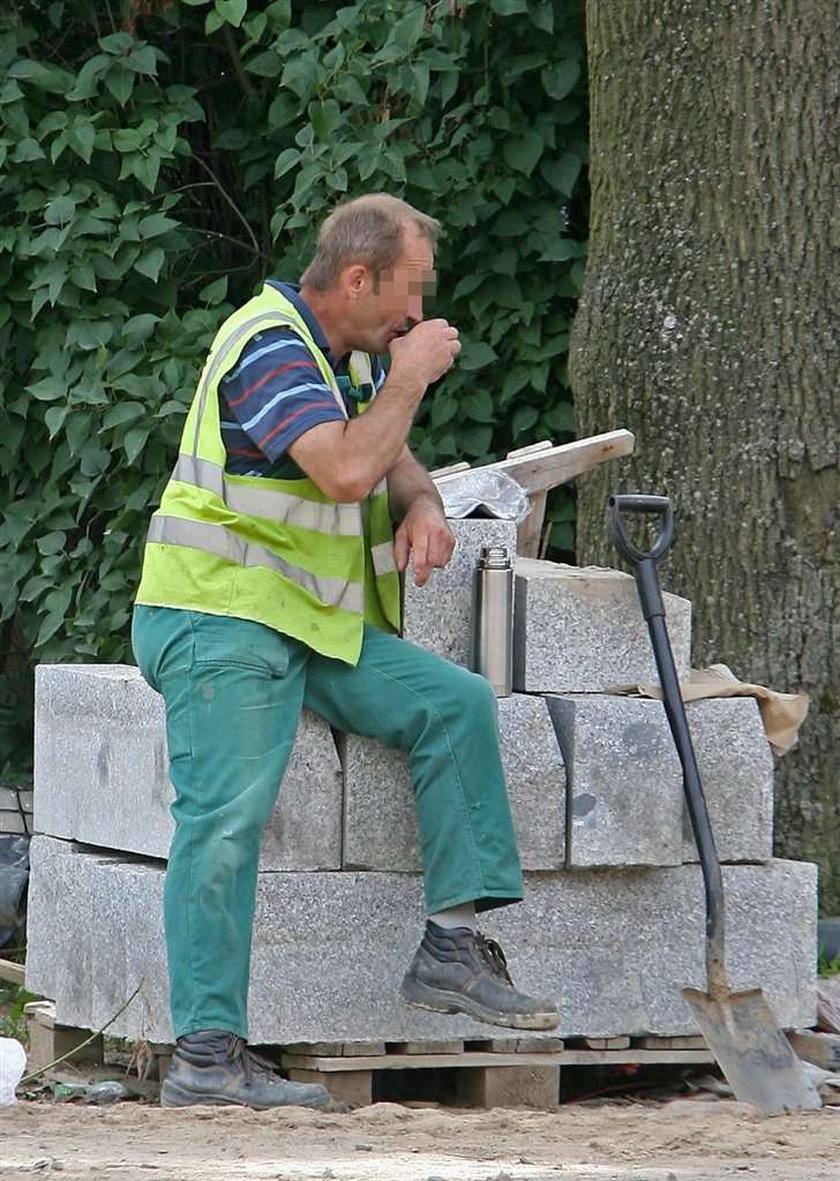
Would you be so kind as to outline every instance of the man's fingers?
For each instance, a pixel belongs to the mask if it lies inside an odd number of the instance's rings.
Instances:
[[[410,546],[406,530],[400,529],[395,533],[394,544],[394,558],[397,569],[402,573],[407,567],[410,551]]]
[[[448,529],[439,529],[434,532],[430,541],[428,557],[430,567],[441,568],[447,565],[454,549],[454,538]]]
[[[415,582],[416,586],[423,586],[428,579],[431,569],[429,557],[429,534],[425,531],[421,531],[413,539],[412,551]]]

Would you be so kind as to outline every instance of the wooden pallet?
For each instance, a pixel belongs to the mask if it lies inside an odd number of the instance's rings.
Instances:
[[[274,1048],[284,1073],[294,1081],[323,1083],[337,1101],[356,1107],[373,1103],[375,1075],[382,1071],[447,1071],[455,1104],[486,1108],[522,1106],[553,1111],[559,1103],[561,1070],[568,1067],[641,1065],[711,1065],[715,1062],[702,1037],[543,1038],[510,1036],[471,1041],[353,1042],[304,1043]],[[40,1070],[61,1056],[74,1065],[102,1062],[103,1044],[101,1035],[83,1045],[90,1032],[56,1023],[54,1002],[41,1000],[25,1005],[30,1044],[29,1071]],[[145,1054],[155,1060],[157,1077],[164,1079],[171,1058],[172,1046],[141,1044]]]
[[[25,970],[24,965],[6,959],[0,958],[0,980],[2,980],[16,985],[23,986],[25,981]]]
[[[462,1042],[367,1043],[361,1053],[359,1043],[325,1043],[284,1047],[280,1065],[294,1081],[323,1083],[337,1100],[359,1107],[372,1102],[374,1071],[455,1069],[457,1103],[471,1106],[490,1107],[525,1106],[550,1111],[558,1106],[561,1068],[573,1066],[648,1065],[711,1065],[715,1061],[702,1038],[591,1038],[543,1039],[514,1037]]]
[[[72,1063],[101,1063],[103,1059],[103,1040],[101,1035],[92,1036],[91,1031],[61,1025],[55,1022],[55,1003],[48,1000],[38,1000],[27,1003],[24,1007],[29,1042],[27,1072],[33,1072],[42,1070],[59,1059]]]

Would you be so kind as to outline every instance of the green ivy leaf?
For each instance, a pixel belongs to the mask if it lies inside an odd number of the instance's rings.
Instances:
[[[141,219],[138,226],[139,235],[141,239],[147,239],[158,236],[171,230],[178,228],[179,222],[159,212],[147,216]]]
[[[64,379],[56,375],[50,375],[35,383],[25,386],[27,392],[40,401],[54,401],[67,395],[67,388]]]
[[[162,247],[154,247],[140,256],[134,263],[134,269],[155,282],[157,281],[165,260],[165,255]]]
[[[126,433],[123,443],[126,456],[129,463],[134,463],[142,451],[146,443],[150,433],[150,424],[144,424],[144,425],[131,428]]]
[[[68,143],[72,150],[86,163],[90,162],[95,145],[96,131],[91,123],[78,121],[67,133]]]
[[[575,59],[568,59],[545,67],[541,73],[541,77],[546,94],[551,98],[557,100],[565,98],[574,88],[580,76],[581,70],[581,63]]]
[[[73,219],[77,205],[74,200],[68,196],[60,196],[51,201],[45,208],[44,219],[48,225],[65,225]]]
[[[228,276],[224,276],[203,287],[199,293],[199,298],[201,302],[214,306],[220,304],[225,298],[227,294],[228,282]]]
[[[126,66],[118,62],[108,72],[105,77],[105,86],[121,106],[125,106],[132,94],[136,78],[134,73]]]
[[[142,313],[127,320],[123,326],[121,336],[122,341],[128,345],[138,345],[146,341],[151,337],[160,318],[152,313]]]
[[[532,173],[543,152],[545,145],[543,138],[535,131],[528,129],[522,129],[515,138],[507,140],[504,145],[503,154],[505,161],[511,168],[528,176]]]
[[[566,261],[570,259],[585,257],[587,252],[587,244],[579,242],[566,238],[559,238],[539,256],[541,261]]]
[[[477,389],[470,394],[463,400],[463,417],[468,421],[474,421],[486,423],[493,423],[497,411],[490,393],[487,389]]]
[[[11,157],[12,163],[22,163],[38,161],[46,158],[46,154],[41,147],[37,140],[31,137],[25,137],[19,141]]]
[[[458,359],[459,368],[469,371],[474,371],[492,363],[498,358],[494,349],[484,342],[476,341],[462,340],[462,351]]]
[[[127,68],[141,74],[152,75],[157,74],[157,52],[152,45],[137,45],[128,56],[125,63]]]
[[[59,553],[65,549],[66,541],[66,533],[59,531],[54,531],[39,538],[36,543],[38,550],[42,555],[46,556]]]
[[[541,170],[546,179],[557,191],[566,196],[571,196],[582,166],[582,162],[579,156],[571,152],[563,152],[559,158],[545,162],[542,166]]]
[[[539,417],[539,412],[537,408],[530,405],[526,405],[517,408],[514,412],[512,418],[512,429],[515,437],[530,429],[535,425]]]
[[[284,63],[274,50],[266,50],[250,58],[244,64],[246,69],[251,73],[261,76],[271,78],[279,76],[283,69]]]
[[[100,432],[118,427],[142,417],[146,414],[146,409],[141,403],[133,401],[119,402],[107,410],[103,417]]]
[[[235,27],[239,27],[247,12],[247,0],[215,0],[215,9],[224,22],[226,22]]]
[[[116,56],[122,56],[127,54],[131,51],[135,44],[134,39],[130,34],[124,31],[119,31],[99,39],[98,43],[100,48],[108,54]]]
[[[275,179],[279,179],[293,168],[299,165],[302,158],[301,152],[294,148],[289,148],[281,152],[275,161],[274,174]]]
[[[44,420],[49,432],[50,441],[59,433],[70,410],[69,404],[58,407],[50,407],[45,413]]]

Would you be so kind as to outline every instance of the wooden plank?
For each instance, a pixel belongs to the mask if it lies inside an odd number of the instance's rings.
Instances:
[[[634,451],[635,438],[629,430],[617,430],[566,444],[471,469],[478,472],[488,468],[503,471],[512,476],[530,495],[547,491],[572,479],[608,460],[628,455]],[[440,486],[458,478],[460,473],[449,473],[435,477],[435,483]]]
[[[342,1055],[344,1042],[316,1042],[314,1043],[295,1043],[282,1046],[283,1051],[290,1054],[308,1056],[338,1057]]]
[[[328,1075],[318,1070],[291,1068],[287,1072],[291,1081],[311,1084],[315,1083],[325,1086],[334,1100],[352,1107],[366,1106],[372,1104],[372,1071],[358,1071],[332,1072]]]
[[[810,1030],[788,1031],[787,1036],[795,1052],[798,1057],[825,1070],[835,1072],[840,1068],[840,1035]]]
[[[18,985],[23,986],[25,982],[25,969],[24,965],[0,958],[0,979]]]
[[[497,1053],[545,1053],[563,1051],[565,1043],[561,1038],[512,1037],[475,1040],[465,1043],[466,1049],[476,1051],[481,1051]]]
[[[327,1073],[340,1071],[391,1069],[411,1069],[488,1066],[592,1065],[649,1064],[707,1064],[716,1061],[708,1050],[673,1050],[653,1051],[630,1047],[625,1050],[566,1049],[553,1052],[500,1054],[477,1051],[454,1055],[439,1054],[415,1055],[389,1054],[376,1057],[336,1058],[282,1054],[281,1063],[284,1068],[317,1070]]]
[[[705,1040],[702,1035],[693,1035],[666,1037],[647,1035],[642,1037],[632,1039],[633,1044],[645,1049],[658,1050],[681,1049],[695,1049],[702,1050],[707,1048]]]
[[[460,461],[449,465],[429,472],[429,474],[434,481],[439,478],[457,473],[461,473],[470,470],[471,466],[469,462],[465,461]]]
[[[55,1002],[47,999],[43,999],[29,1002],[24,1005],[24,1014],[27,1019],[37,1019],[40,1024],[49,1029],[55,1028]]]
[[[299,1056],[336,1057],[348,1056],[353,1057],[382,1055],[386,1053],[386,1042],[318,1042],[316,1043],[301,1043],[289,1044],[282,1047],[283,1052]]]
[[[517,527],[517,556],[538,558],[542,536],[547,497],[547,491],[534,493],[530,497],[531,510],[528,515]]]
[[[27,1019],[27,1030],[29,1039],[28,1058],[28,1071],[38,1071],[60,1059],[65,1063],[99,1063],[103,1061],[104,1045],[102,1035],[98,1035],[92,1041],[86,1042],[91,1035],[90,1031],[68,1027],[46,1025],[39,1020],[37,1014],[30,1014]]]
[[[527,455],[532,455],[553,449],[554,445],[551,441],[546,439],[525,446],[521,448],[509,450],[505,458],[509,459],[520,458]]]
[[[376,1056],[380,1056],[387,1053],[386,1042],[347,1042],[342,1044],[341,1053],[342,1057]]]
[[[464,1041],[445,1041],[419,1041],[388,1043],[388,1054],[461,1054],[464,1050]]]
[[[541,1065],[524,1068],[499,1067],[469,1068],[457,1071],[456,1090],[458,1101],[466,1105],[486,1108],[525,1107],[541,1110],[555,1110],[559,1105],[560,1068],[553,1065]]]
[[[610,1037],[590,1037],[582,1036],[565,1039],[565,1047],[575,1049],[575,1048],[597,1050],[623,1050],[630,1047],[630,1036]]]

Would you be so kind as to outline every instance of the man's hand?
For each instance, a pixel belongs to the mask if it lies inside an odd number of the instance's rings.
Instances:
[[[455,538],[448,526],[440,506],[431,500],[417,499],[412,505],[395,533],[394,548],[395,562],[400,572],[406,571],[410,556],[413,560],[414,578],[416,586],[422,586],[426,583],[433,568],[441,568],[447,565],[455,547]]]
[[[461,349],[458,330],[444,319],[434,319],[417,323],[408,333],[391,341],[389,348],[391,359],[390,378],[396,378],[412,389],[419,385],[424,388],[437,380],[452,366]]]

